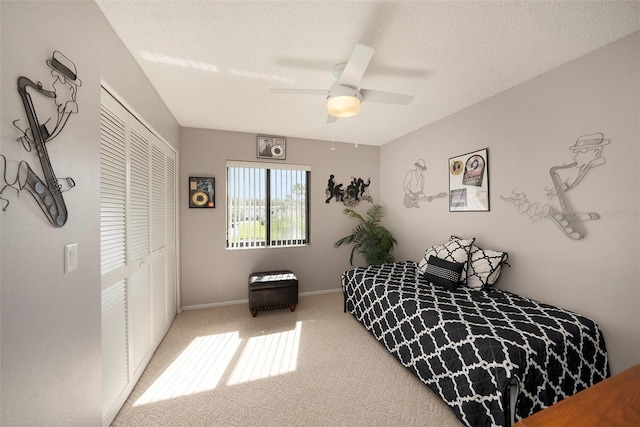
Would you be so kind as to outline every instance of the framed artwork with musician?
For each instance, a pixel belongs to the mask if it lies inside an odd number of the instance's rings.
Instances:
[[[472,211],[490,211],[489,194],[488,155],[488,151],[486,148],[477,151],[450,158],[448,163],[449,179],[449,212]]]

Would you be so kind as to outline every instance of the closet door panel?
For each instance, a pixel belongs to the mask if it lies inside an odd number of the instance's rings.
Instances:
[[[168,328],[167,322],[166,307],[167,302],[165,285],[166,287],[166,250],[161,250],[153,255],[154,260],[151,266],[151,277],[152,313],[152,331],[155,345],[158,345],[164,336]]]
[[[126,281],[123,280],[112,285],[102,291],[102,360],[103,382],[103,415],[111,408],[118,397],[129,382],[128,340],[127,321],[127,294]]]
[[[112,272],[126,265],[126,143],[127,135],[126,112],[117,104],[102,104],[101,109],[100,146],[100,197],[101,269],[102,275]]]
[[[166,159],[164,151],[156,142],[151,147],[151,243],[151,250],[155,251],[166,246],[166,201],[165,197],[166,191]]]
[[[110,412],[124,389],[128,386],[130,378],[129,365],[129,343],[127,291],[127,248],[126,244],[127,190],[127,166],[128,112],[118,103],[111,99],[104,99],[101,105],[100,130],[100,230],[102,290],[101,295],[102,338],[103,416]]]
[[[177,226],[176,221],[176,213],[177,207],[176,205],[177,197],[176,193],[177,183],[176,158],[175,153],[171,152],[166,155],[166,200],[166,219],[167,223],[166,228],[166,236],[167,246],[175,245],[176,241],[176,230]]]
[[[176,157],[174,152],[168,152],[166,159],[166,217],[167,224],[166,228],[167,232],[166,237],[167,243],[166,266],[166,279],[165,283],[166,297],[167,328],[171,323],[176,315],[177,307],[177,268],[176,263],[177,257],[176,250],[177,252],[176,239],[177,217],[176,213],[177,209],[177,198],[176,192],[177,184]]]
[[[128,244],[129,243],[130,262],[136,262],[150,254],[150,185],[150,137],[149,132],[135,121],[131,124],[129,149],[130,157],[129,216]]]
[[[132,308],[130,315],[131,335],[130,345],[131,349],[132,371],[136,374],[142,363],[151,350],[152,346],[151,323],[151,300],[150,277],[150,270],[148,265],[144,265],[141,269],[131,275],[130,298],[130,304]]]
[[[132,116],[129,121],[130,126],[129,151],[129,178],[128,229],[127,236],[131,282],[130,316],[131,338],[130,344],[133,372],[137,373],[142,364],[152,348],[151,315],[151,276],[149,267],[150,243],[150,178],[150,146],[154,136]]]
[[[177,273],[176,264],[174,260],[176,259],[176,247],[175,246],[168,246],[166,252],[166,263],[165,270],[166,274],[165,281],[165,305],[166,309],[165,312],[166,316],[165,323],[167,329],[175,317],[177,304],[177,281],[176,277]]]

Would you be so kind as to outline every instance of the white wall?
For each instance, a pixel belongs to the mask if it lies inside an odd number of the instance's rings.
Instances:
[[[386,145],[381,148],[381,198],[388,207],[390,223],[394,225],[399,242],[398,257],[418,260],[429,246],[443,242],[452,234],[476,238],[480,247],[508,251],[510,264],[498,283],[498,287],[579,312],[596,320],[603,330],[609,352],[612,371],[618,372],[640,361],[640,338],[638,261],[640,240],[639,179],[639,115],[640,35],[637,33]],[[547,200],[544,188],[553,186],[548,172],[551,167],[573,162],[574,153],[569,150],[579,136],[601,131],[612,142],[602,150],[607,163],[589,171],[583,181],[567,195],[578,212],[598,212],[602,218],[586,223],[588,233],[583,240],[570,240],[548,219],[533,223],[514,206],[501,199],[501,195],[509,196],[513,189],[525,193],[530,201],[558,206],[558,200]],[[449,212],[446,198],[418,208],[405,208],[402,203],[402,181],[406,172],[417,158],[424,158],[429,169],[425,172],[427,193],[448,192],[448,158],[488,147],[491,212]]]
[[[178,148],[179,134],[178,125],[144,75],[93,2],[19,2],[1,1],[1,130],[0,151],[9,161],[9,171],[15,172],[19,160],[25,160],[39,176],[43,174],[35,152],[26,152],[16,140],[20,133],[10,124],[18,118],[24,128],[26,117],[17,89],[17,78],[23,75],[50,89],[53,81],[46,63],[55,49],[60,51],[75,62],[82,85],[78,91],[79,113],[72,116],[62,133],[47,145],[53,168],[58,177],[72,176],[78,186],[64,194],[70,218],[63,228],[53,228],[46,220],[30,194],[24,190],[18,198],[12,190],[7,190],[11,203],[6,212],[0,212],[0,226],[2,233],[0,264],[1,291],[1,416],[2,425],[45,425],[84,426],[101,424],[101,326],[99,240],[99,110],[101,78],[103,79],[174,146]],[[63,246],[69,243],[79,243],[79,270],[68,274],[63,274]]]
[[[352,176],[371,179],[370,193],[377,204],[380,185],[378,177],[378,147],[362,146],[355,148],[353,144],[335,144],[336,150],[330,151],[331,142],[287,138],[286,163],[312,165],[311,182],[310,245],[302,248],[269,248],[234,250],[225,250],[226,234],[226,160],[256,161],[256,134],[229,132],[188,128],[181,130],[180,185],[182,306],[195,306],[248,299],[248,275],[256,271],[290,269],[298,276],[300,293],[340,288],[340,274],[349,267],[349,247],[334,249],[333,242],[348,234],[355,222],[343,214],[344,204],[335,202],[325,203],[327,182],[330,174],[334,174],[336,182],[348,184]],[[188,176],[211,176],[216,178],[216,209],[188,209]],[[355,209],[363,214],[372,204],[368,202],[361,202]]]

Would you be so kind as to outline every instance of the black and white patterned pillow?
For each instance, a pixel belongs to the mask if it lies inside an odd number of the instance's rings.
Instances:
[[[443,287],[449,290],[455,290],[459,284],[462,270],[464,266],[462,263],[451,262],[446,260],[440,259],[432,255],[428,261],[424,275],[425,279],[432,283]]]
[[[441,245],[433,246],[427,249],[422,260],[419,262],[418,266],[421,272],[425,273],[430,256],[449,261],[463,264],[463,267],[460,279],[461,283],[465,283],[467,276],[467,268],[469,257],[470,249],[475,239],[466,240],[460,239],[453,239],[448,242]]]
[[[481,289],[486,286],[493,285],[499,278],[501,271],[502,264],[506,262],[508,258],[508,253],[500,251],[488,250],[483,249],[476,246],[472,245],[470,253],[469,263],[469,267],[467,271],[467,280],[466,285],[470,288],[477,289]]]

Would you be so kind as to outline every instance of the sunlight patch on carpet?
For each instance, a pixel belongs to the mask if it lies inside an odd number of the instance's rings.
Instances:
[[[243,351],[226,385],[234,385],[265,378],[276,376],[295,371],[297,367],[297,362],[299,347],[301,326],[302,322],[298,320],[294,329],[286,331],[249,338]]]
[[[216,387],[242,341],[237,331],[221,334],[197,337],[189,345],[143,394],[133,405],[134,407],[150,403],[206,391],[212,390]]]

